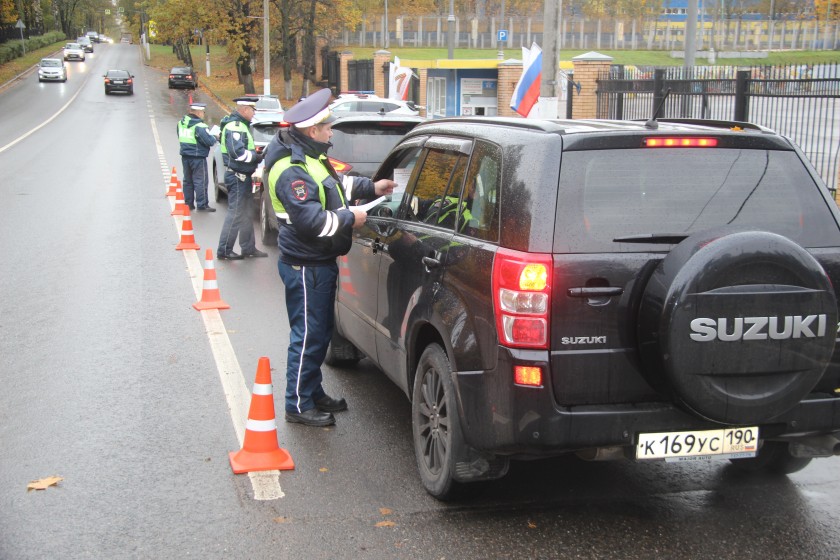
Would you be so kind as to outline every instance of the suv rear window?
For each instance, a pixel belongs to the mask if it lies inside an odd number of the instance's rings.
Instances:
[[[635,243],[615,243],[613,239],[625,236],[658,233],[687,234],[718,226],[732,225],[765,230],[789,237],[805,247],[840,246],[840,231],[825,208],[825,202],[813,180],[794,152],[771,150],[680,148],[676,149],[634,149],[577,151],[565,152],[562,158],[555,241],[555,252],[638,252],[646,245]],[[667,251],[669,246],[647,245],[648,250]]]
[[[334,125],[332,129],[333,135],[330,141],[333,146],[330,150],[330,156],[345,162],[372,161],[382,162],[394,146],[410,131],[416,126],[417,122],[378,122],[350,122]]]

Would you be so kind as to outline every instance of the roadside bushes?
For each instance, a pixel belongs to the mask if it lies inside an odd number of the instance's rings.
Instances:
[[[26,52],[30,52],[40,48],[64,41],[65,37],[64,33],[60,31],[51,31],[42,35],[25,39]],[[8,62],[24,55],[24,42],[18,40],[0,44],[0,64]]]

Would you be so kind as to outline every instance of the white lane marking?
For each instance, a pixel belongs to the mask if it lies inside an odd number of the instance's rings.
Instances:
[[[68,100],[66,104],[59,109],[53,116],[12,142],[0,148],[0,153],[15,145],[42,128],[51,122],[63,112],[76,98],[80,94],[88,79],[87,77],[75,94]]]
[[[216,364],[240,448],[244,441],[246,421],[249,413],[251,395],[245,383],[241,369],[220,314],[218,310],[206,310],[200,312]],[[248,473],[254,493],[254,500],[274,500],[285,496],[279,484],[280,470]],[[186,262],[197,301],[201,297],[204,270],[195,249],[182,251]],[[163,194],[167,191],[171,170],[166,162],[153,113],[149,107],[150,121],[163,176],[165,188]],[[177,231],[180,236],[180,224],[177,216],[173,216]],[[166,197],[172,210],[175,206],[174,197]]]

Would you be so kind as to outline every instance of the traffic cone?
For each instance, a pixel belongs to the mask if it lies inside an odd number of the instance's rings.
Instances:
[[[181,185],[180,181],[177,175],[176,167],[173,166],[168,185],[168,190],[165,196],[176,196],[176,192],[177,188]]]
[[[182,223],[181,234],[181,238],[179,243],[176,247],[176,250],[197,250],[201,248],[196,244],[189,210],[187,207],[187,212],[184,216]]]
[[[235,474],[257,471],[294,469],[294,463],[288,451],[279,447],[276,424],[269,358],[263,356],[259,359],[246,428],[243,447],[240,451],[228,453],[232,469]]]
[[[216,273],[211,249],[206,249],[206,261],[204,270],[203,287],[200,301],[193,304],[193,306],[196,310],[223,309],[227,309],[231,307],[221,299],[217,281]]]
[[[175,206],[171,214],[173,216],[177,215],[186,216],[189,212],[189,207],[186,205],[182,188],[179,182],[176,191],[175,202]]]

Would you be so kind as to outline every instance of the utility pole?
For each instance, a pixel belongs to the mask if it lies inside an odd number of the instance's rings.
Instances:
[[[689,0],[688,5],[687,16],[685,28],[684,59],[684,67],[689,68],[695,66],[696,50],[696,34],[698,10],[698,0]]]
[[[501,0],[501,11],[500,18],[499,29],[506,29],[505,24],[505,0]],[[498,42],[498,50],[497,57],[500,61],[504,59],[504,50],[505,40],[501,38]]]
[[[558,33],[562,19],[562,0],[553,1],[546,0],[544,7],[544,25],[540,96],[539,106],[542,118],[558,118],[558,104],[557,73],[559,57],[559,46]],[[572,95],[571,88],[568,94]]]
[[[448,59],[454,59],[454,26],[455,22],[454,9],[454,0],[450,0],[449,5],[449,14],[447,19],[448,23]]]
[[[271,90],[270,85],[270,62],[269,39],[269,0],[263,0],[263,24],[264,39],[263,43],[264,55],[264,95],[269,95]],[[208,69],[209,67],[209,49],[208,51]]]

